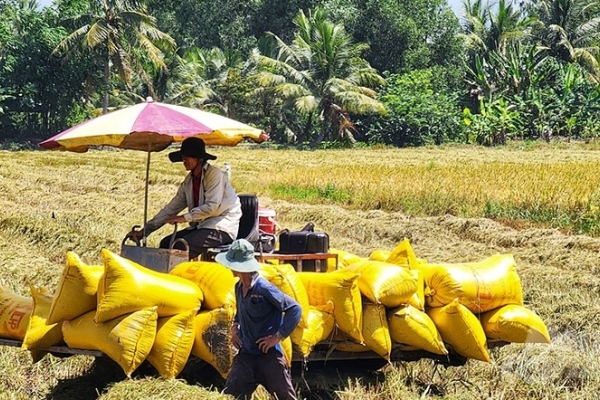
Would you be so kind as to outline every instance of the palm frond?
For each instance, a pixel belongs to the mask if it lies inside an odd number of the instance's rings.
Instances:
[[[81,42],[82,38],[86,36],[90,28],[90,25],[84,25],[70,34],[58,44],[58,46],[53,50],[52,55],[56,56],[77,55],[80,53],[82,47],[76,46]]]
[[[304,96],[298,97],[294,100],[294,104],[297,111],[305,114],[309,114],[315,110],[318,106],[318,101],[314,96],[310,95],[306,95]]]

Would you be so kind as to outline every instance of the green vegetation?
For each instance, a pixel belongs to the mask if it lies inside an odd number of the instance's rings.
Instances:
[[[132,80],[132,74],[137,73],[147,85],[150,93],[154,92],[151,83],[147,78],[140,59],[147,60],[148,64],[158,71],[168,68],[162,59],[163,53],[160,48],[164,51],[172,51],[175,45],[174,39],[156,28],[156,19],[147,14],[146,8],[125,0],[117,0],[106,4],[90,3],[89,13],[78,15],[75,21],[69,26],[74,27],[74,31],[60,42],[53,52],[51,56],[66,57],[75,57],[88,50],[97,58],[103,71],[104,82],[103,87],[103,113],[107,113],[109,104],[109,92],[111,88],[111,67],[114,66],[121,81],[129,88]]]
[[[46,138],[98,113],[139,102],[150,96],[159,101],[208,109],[265,129],[274,143],[313,148],[337,148],[365,144],[385,144],[403,147],[452,143],[476,143],[488,146],[502,145],[512,140],[594,140],[598,137],[597,118],[600,107],[598,54],[600,6],[583,0],[557,0],[519,3],[503,0],[494,6],[483,0],[465,0],[463,13],[457,19],[444,0],[338,0],[277,2],[272,0],[259,0],[241,6],[235,2],[156,1],[152,0],[69,1],[57,0],[52,8],[37,9],[35,3],[0,0],[0,123],[3,143]]]

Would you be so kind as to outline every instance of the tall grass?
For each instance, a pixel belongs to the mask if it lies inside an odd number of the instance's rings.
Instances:
[[[364,362],[351,371],[331,363],[322,368],[310,366],[301,377],[296,369],[295,381],[303,397],[313,399],[555,399],[592,399],[600,390],[599,340],[600,306],[598,284],[600,239],[567,235],[555,230],[514,230],[506,226],[521,226],[517,220],[563,228],[562,232],[584,232],[598,236],[600,151],[590,148],[545,146],[536,148],[487,149],[465,147],[310,151],[276,150],[248,147],[213,149],[218,167],[227,161],[232,167],[232,181],[238,192],[258,193],[262,205],[275,208],[280,225],[294,228],[311,219],[330,234],[332,246],[366,256],[375,248],[389,249],[404,237],[409,237],[418,256],[433,261],[475,261],[497,251],[514,253],[527,306],[540,315],[551,331],[552,345],[513,344],[492,350],[493,364],[471,361],[461,367],[445,367],[428,360],[392,363],[379,371],[368,371]],[[104,150],[81,154],[40,151],[0,152],[0,285],[28,296],[30,285],[52,288],[57,286],[67,251],[75,251],[88,264],[100,263],[100,249],[107,248],[118,253],[124,235],[134,225],[142,223],[146,153],[130,151]],[[118,366],[82,356],[62,358],[47,356],[34,365],[27,354],[11,347],[0,347],[0,399],[147,399],[223,399],[218,383],[213,386],[206,370],[191,369],[178,381],[165,381],[147,373],[124,380]],[[152,154],[149,184],[149,215],[153,215],[174,193],[185,172],[180,164],[171,164],[165,152]],[[148,238],[152,246],[173,228],[165,227]],[[488,216],[502,220],[505,226],[485,220],[457,218]],[[254,399],[267,399],[262,391]]]
[[[249,188],[255,188],[273,197],[315,204],[326,203],[359,209],[379,209],[387,211],[398,211],[417,216],[450,214],[463,217],[485,217],[503,220],[519,220],[596,236],[600,234],[600,151],[581,148],[546,147],[527,150],[518,149],[501,151],[495,149],[451,148],[444,149],[383,149],[360,153],[341,150],[316,152],[288,151],[282,160],[276,151],[260,150],[250,151],[240,160],[235,155],[237,150],[227,150],[222,153],[233,163],[235,182],[243,186],[250,180]],[[258,176],[250,177],[245,173],[253,164],[259,172]]]

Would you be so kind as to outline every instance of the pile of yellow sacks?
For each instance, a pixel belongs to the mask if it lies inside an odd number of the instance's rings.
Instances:
[[[339,270],[334,272],[331,264],[329,270],[333,273],[352,271],[356,273],[356,282],[363,300],[362,332],[365,346],[388,360],[393,347],[398,347],[404,351],[423,350],[444,356],[451,349],[457,354],[467,358],[491,362],[487,343],[550,343],[549,333],[542,319],[523,304],[522,290],[514,259],[511,254],[497,254],[478,262],[430,264],[416,257],[409,243],[405,238],[393,251],[376,250],[367,259],[339,250],[331,250],[338,253]],[[360,347],[343,344],[336,347],[340,350],[359,351]],[[349,337],[356,341],[356,335]]]
[[[464,357],[491,362],[487,345],[488,341],[550,343],[550,337],[542,319],[523,305],[521,285],[512,255],[495,255],[479,262],[456,264],[429,264],[415,256],[408,240],[404,240],[392,251],[377,250],[366,259],[340,250],[330,250],[338,254],[338,265],[332,260],[328,261],[328,273],[296,272],[290,264],[264,264],[260,274],[302,305],[302,317],[297,329],[282,344],[290,364],[293,351],[307,358],[316,345],[323,344],[340,351],[357,352],[370,350],[389,361],[394,348],[400,347],[402,351],[421,350],[440,355],[448,354],[449,349]],[[229,331],[235,311],[234,278],[230,270],[214,262],[192,261],[179,264],[168,274],[153,271],[103,248],[102,253],[103,265],[87,265],[73,252],[67,253],[67,263],[54,294],[43,288],[31,288],[31,298],[18,295],[0,286],[0,337],[22,340],[22,348],[30,351],[35,362],[52,346],[62,344],[75,349],[98,350],[115,360],[129,377],[145,359],[165,378],[174,378],[182,371],[191,354],[211,364],[224,377],[228,375],[235,352]]]
[[[146,358],[164,377],[175,377],[187,362],[194,339],[194,321],[203,298],[202,292],[194,283],[182,278],[152,271],[123,258],[104,249],[102,255],[104,263],[100,266],[87,265],[73,252],[67,253],[67,262],[55,293],[51,295],[47,289],[30,288],[32,298],[21,297],[4,288],[0,290],[0,319],[14,320],[13,329],[8,330],[0,329],[0,336],[24,341],[21,348],[31,351],[34,362],[45,355],[45,349],[63,343],[72,348],[101,351],[119,364],[127,376],[131,375]]]

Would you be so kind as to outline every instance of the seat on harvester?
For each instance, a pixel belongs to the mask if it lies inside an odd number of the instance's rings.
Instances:
[[[251,194],[239,194],[238,196],[240,200],[242,213],[239,227],[236,239],[246,239],[256,247],[258,246],[260,240],[259,219],[259,207],[258,196]],[[201,256],[202,260],[213,260],[216,255],[222,252],[226,252],[229,248],[231,244],[227,244],[207,249]]]

